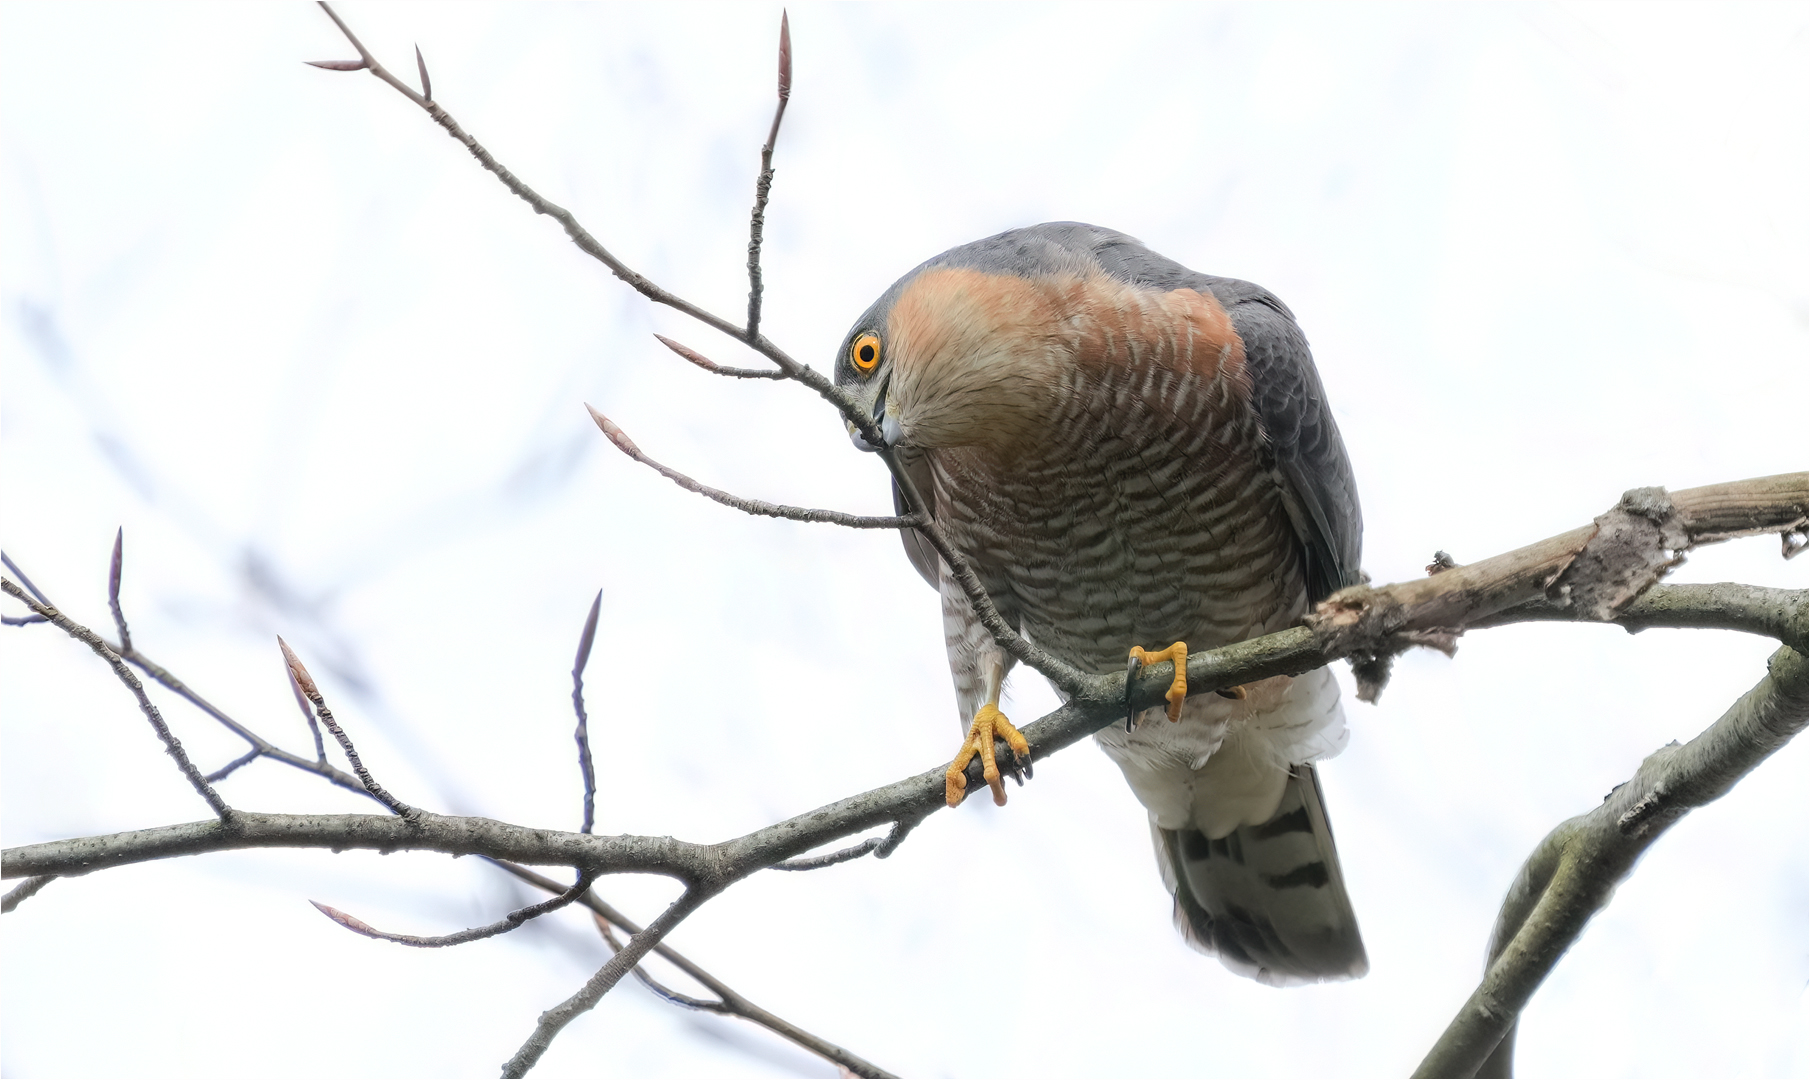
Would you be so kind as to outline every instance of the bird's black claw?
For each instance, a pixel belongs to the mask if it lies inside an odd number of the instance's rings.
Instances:
[[[1143,665],[1143,659],[1135,653],[1129,656],[1126,672],[1125,695],[1127,713],[1125,730],[1129,733],[1135,730],[1136,711],[1131,707],[1131,700],[1135,681]]]

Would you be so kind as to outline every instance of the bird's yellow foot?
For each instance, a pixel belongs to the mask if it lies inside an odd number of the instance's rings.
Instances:
[[[1149,652],[1138,646],[1131,647],[1127,668],[1127,715],[1126,728],[1128,732],[1134,729],[1136,711],[1130,708],[1129,700],[1132,683],[1144,664],[1165,661],[1174,661],[1174,676],[1170,687],[1165,696],[1168,703],[1167,716],[1171,722],[1179,721],[1187,692],[1186,666],[1187,662],[1187,647],[1185,642],[1177,641],[1165,650]]]
[[[1030,775],[1030,748],[1025,738],[992,703],[979,708],[973,719],[965,742],[946,772],[946,802],[951,808],[963,802],[966,785],[965,769],[977,753],[983,762],[983,775],[992,792],[996,805],[1004,806],[1007,800],[1002,776],[995,759],[994,739],[1003,739],[1013,752],[1012,774],[1016,779],[1021,770],[1025,776]]]

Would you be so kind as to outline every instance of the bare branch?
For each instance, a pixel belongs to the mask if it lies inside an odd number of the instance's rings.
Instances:
[[[643,452],[616,424],[587,404],[592,419],[613,444],[629,457],[653,469],[680,486],[721,504],[754,516],[764,516],[804,522],[834,524],[852,528],[873,529],[921,528],[926,523],[918,516],[862,516],[827,510],[801,508],[742,498],[703,484],[654,460]]]
[[[786,380],[788,376],[782,371],[771,369],[755,369],[731,367],[720,365],[686,346],[662,335],[655,334],[656,339],[683,358],[706,371],[728,377],[744,379]]]
[[[275,846],[408,848],[457,854],[478,853],[512,861],[610,872],[631,871],[667,873],[694,884],[722,884],[874,827],[919,821],[943,806],[944,770],[938,767],[717,845],[688,845],[666,838],[602,837],[509,827],[496,822],[421,814],[420,823],[373,826],[383,818],[255,815],[239,812],[231,833],[207,823],[14,848],[5,853],[4,877],[83,872],[103,866],[241,847]],[[1224,648],[1191,653],[1187,666],[1190,694],[1206,693],[1276,675],[1298,675],[1376,643],[1349,633],[1322,634],[1309,627],[1297,627]],[[1411,613],[1429,611],[1465,625],[1473,621],[1464,596],[1493,613],[1504,611],[1507,585],[1527,578],[1524,560],[1544,557],[1550,541],[1428,579],[1364,591],[1380,609]],[[1162,702],[1172,680],[1147,673],[1127,688],[1122,673],[1087,678],[1063,707],[1022,729],[1037,761],[1122,717],[1126,702],[1141,710]],[[1644,626],[1722,626],[1742,602],[1768,609],[1776,602],[1769,592],[1746,598],[1723,595],[1713,613],[1678,604],[1629,608]],[[1342,593],[1332,610],[1343,619],[1351,615],[1354,598]],[[1396,636],[1423,629],[1404,619],[1390,632]],[[970,785],[981,782],[979,762],[969,768]],[[1717,485],[1725,495],[1744,486]],[[1798,592],[1794,610],[1802,611],[1804,593]],[[1494,564],[1494,577],[1475,572]],[[1356,623],[1369,619],[1360,608]]]
[[[364,936],[418,948],[436,948],[460,945],[512,932],[531,920],[568,906],[587,892],[596,878],[595,872],[581,872],[574,884],[549,900],[512,911],[502,919],[488,925],[446,935],[426,937],[383,932],[336,908],[314,901],[309,902],[330,919],[347,929]]]
[[[1609,620],[1633,633],[1655,627],[1680,627],[1734,630],[1772,638],[1803,653],[1810,654],[1810,625],[1804,591],[1723,582],[1714,584],[1655,585]],[[1561,604],[1543,597],[1473,622],[1466,628],[1471,630],[1527,621],[1585,621],[1585,614],[1574,606]]]
[[[572,672],[573,684],[572,698],[577,720],[574,737],[578,747],[579,762],[583,784],[583,808],[581,832],[588,834],[592,832],[594,822],[595,774],[588,732],[588,719],[585,708],[583,690],[583,673],[588,663],[599,619],[602,591],[598,591],[584,624]]]
[[[189,758],[180,741],[171,731],[137,677],[115,651],[95,633],[69,619],[56,609],[33,598],[9,579],[0,579],[0,589],[27,604],[34,612],[83,643],[112,668],[115,674],[135,696],[141,710],[183,774],[223,822],[231,819],[233,811]]]
[[[1493,935],[1488,972],[1414,1075],[1426,1077],[1472,1077],[1497,1048],[1531,996],[1632,869],[1637,859],[1664,831],[1690,811],[1725,795],[1736,782],[1805,728],[1810,718],[1810,684],[1804,655],[1783,646],[1770,658],[1767,675],[1711,726],[1685,746],[1665,746],[1647,758],[1631,780],[1614,790],[1602,805],[1559,826],[1535,849],[1510,889]],[[1508,1076],[1509,1050],[1494,1058],[1490,1075]]]
[[[432,103],[431,81],[420,49],[417,43],[415,49],[418,71],[422,86],[422,95],[425,102]]]
[[[761,151],[761,168],[757,181],[755,202],[751,215],[748,255],[748,269],[750,284],[746,337],[750,340],[757,338],[761,314],[763,288],[760,260],[763,239],[764,217],[774,175],[772,160],[780,127],[789,99],[792,75],[792,57],[788,14],[782,11],[778,57],[777,105],[768,137]]]
[[[0,900],[0,914],[11,913],[20,903],[34,895],[55,879],[57,875],[43,875],[28,879],[6,893]]]
[[[132,652],[121,656],[144,672],[154,680],[191,703],[248,743],[259,752],[259,756],[319,776],[340,787],[374,799],[356,777],[327,763],[318,728],[308,707],[300,697],[299,687],[294,688],[300,705],[316,737],[317,759],[312,761],[277,747],[206,700],[175,675],[134,648]]]
[[[419,812],[396,798],[381,786],[363,764],[348,736],[333,717],[316,685],[297,655],[279,635],[277,641],[291,675],[301,692],[312,705],[320,721],[334,735],[365,790],[395,813],[404,817],[411,817]]]

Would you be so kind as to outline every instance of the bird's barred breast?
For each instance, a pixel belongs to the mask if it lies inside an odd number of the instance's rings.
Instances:
[[[1160,647],[1182,639],[1193,649],[1218,647],[1287,626],[1305,606],[1304,575],[1291,526],[1272,476],[1260,467],[1260,429],[1240,363],[1214,362],[1206,374],[1193,365],[1153,363],[1188,332],[1152,333],[1163,307],[1154,303],[1115,324],[1092,335],[1098,349],[1067,369],[1052,391],[1038,435],[1005,451],[986,444],[947,448],[933,453],[940,515],[953,540],[975,563],[989,589],[1018,611],[1024,630],[1047,649],[1099,673],[1123,668],[1127,646]]]

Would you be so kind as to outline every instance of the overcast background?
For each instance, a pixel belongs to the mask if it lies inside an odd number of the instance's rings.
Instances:
[[[876,514],[890,507],[881,463],[850,449],[839,418],[798,386],[716,380],[665,352],[655,330],[735,364],[745,352],[634,295],[506,192],[408,101],[369,77],[302,66],[353,54],[318,9],[292,5],[0,5],[0,532],[7,552],[74,618],[102,629],[113,529],[126,529],[125,602],[138,645],[226,710],[295,751],[308,747],[273,644],[279,632],[303,655],[382,782],[426,808],[570,830],[580,821],[567,670],[586,607],[601,587],[604,613],[589,677],[603,830],[722,840],[948,760],[958,734],[936,603],[890,535],[744,518],[680,490],[609,448],[583,412],[591,402],[664,462],[746,496]],[[823,371],[852,319],[902,272],[946,247],[1043,219],[1080,219],[1124,230],[1196,269],[1260,281],[1292,305],[1313,344],[1364,494],[1367,569],[1378,582],[1417,577],[1436,547],[1468,562],[1586,523],[1632,485],[1682,487],[1804,468],[1810,307],[1810,46],[1805,6],[792,6],[796,74],[767,225],[767,334]],[[1646,753],[1695,734],[1760,677],[1771,644],[1734,634],[1532,624],[1466,637],[1457,658],[1406,656],[1378,707],[1347,703],[1354,737],[1322,775],[1373,967],[1361,982],[1279,992],[1232,976],[1173,932],[1141,810],[1105,757],[1082,745],[1047,762],[1001,813],[981,799],[927,821],[892,859],[747,881],[691,918],[669,940],[753,1000],[901,1074],[926,1076],[1399,1075],[1411,1070],[1475,983],[1498,899],[1537,840],[1630,776]],[[569,911],[502,940],[425,953],[351,936],[307,906],[312,897],[394,931],[436,934],[492,920],[531,895],[475,859],[275,850],[176,860],[55,883],[4,919],[3,1068],[7,1076],[487,1076],[607,955],[585,918]],[[745,306],[746,215],[772,102],[777,6],[346,5],[349,22],[400,75],[420,43],[440,102],[509,166],[655,281],[732,318]],[[1532,1002],[1520,1038],[1523,1076],[1774,1076],[1806,1073],[1807,748],[1800,740],[1665,837]],[[82,646],[40,625],[0,636],[4,838],[9,845],[204,818],[126,693]],[[835,1075],[827,1065],[743,1023],[680,1012],[627,983],[562,1035],[539,1069],[549,1076]],[[368,812],[371,804],[280,766],[259,763],[223,784],[235,805],[263,810]],[[1698,552],[1674,579],[1805,586],[1810,570],[1765,537]],[[205,768],[242,749],[201,714],[154,693]],[[645,920],[675,891],[661,879],[608,879],[603,894]],[[1007,712],[1028,721],[1054,704],[1038,676],[1016,675]]]

